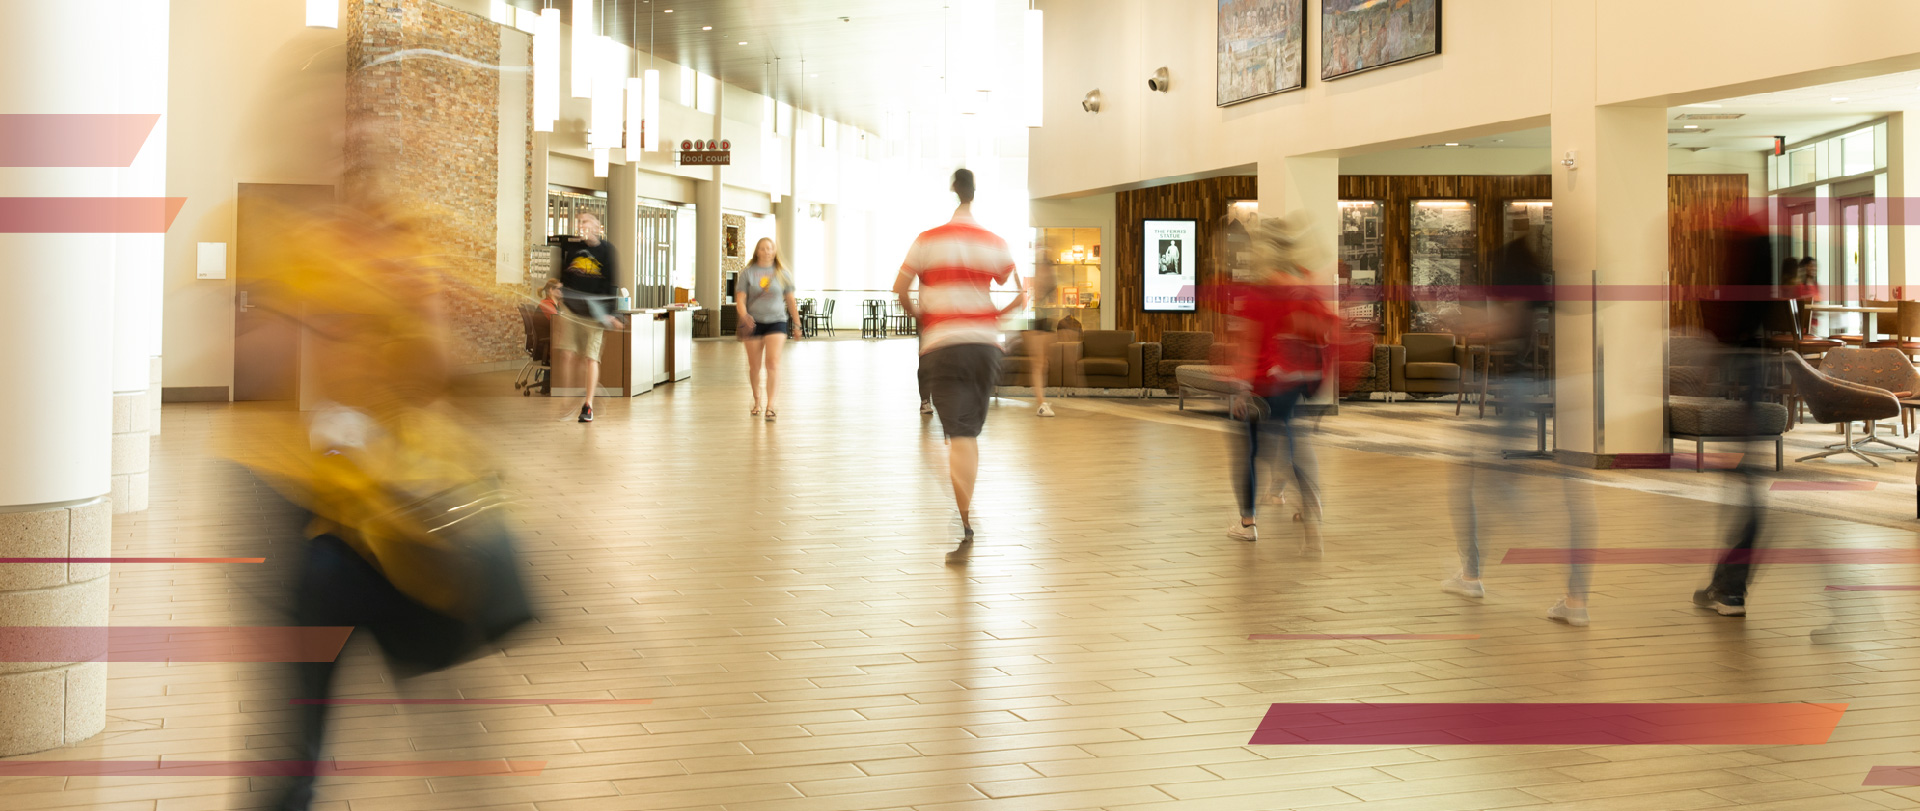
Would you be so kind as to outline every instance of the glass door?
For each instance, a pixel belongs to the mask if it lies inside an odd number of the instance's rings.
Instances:
[[[674,247],[678,213],[674,208],[641,204],[636,208],[634,306],[638,308],[654,308],[667,306],[673,303],[672,279],[676,265]]]

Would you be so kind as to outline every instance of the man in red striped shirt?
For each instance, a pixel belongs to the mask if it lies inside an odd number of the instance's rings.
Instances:
[[[998,343],[1000,318],[1024,304],[1024,290],[1004,309],[992,305],[989,285],[1007,282],[1014,271],[1014,260],[1004,240],[980,226],[970,212],[975,190],[974,174],[965,168],[954,171],[950,188],[961,201],[950,223],[922,233],[911,247],[893,287],[903,311],[918,316],[922,334],[921,363],[933,405],[950,443],[950,477],[963,527],[963,540],[948,557],[949,562],[964,562],[973,539],[970,504],[978,467],[977,442],[997,380],[1002,352]],[[918,306],[908,296],[917,279],[920,288]]]

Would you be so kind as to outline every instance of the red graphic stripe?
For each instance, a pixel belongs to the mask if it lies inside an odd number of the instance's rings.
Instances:
[[[0,167],[15,168],[75,167],[80,168],[122,168],[130,166],[159,120],[159,114],[0,114]]]
[[[1376,634],[1354,633],[1352,634],[1250,634],[1248,639],[1255,641],[1300,640],[1333,640],[1356,639],[1379,640],[1457,640],[1480,639],[1480,634]]]
[[[1847,704],[1779,703],[1391,703],[1277,703],[1272,705],[1249,743],[1275,745],[1781,745],[1825,743],[1846,710]]]
[[[20,761],[0,761],[0,777],[286,777],[290,776],[345,777],[401,776],[420,777],[484,776],[489,775],[536,776],[543,772],[546,761],[481,760],[477,761],[228,761],[206,760],[24,760]]]
[[[653,703],[650,699],[436,699],[375,698],[371,699],[292,699],[290,703],[296,705],[550,705],[605,704],[643,705]]]
[[[1825,591],[1920,591],[1920,585],[1829,585],[1825,587]]]
[[[263,563],[265,558],[216,558],[148,557],[6,557],[0,559],[0,563],[102,563],[113,564],[117,563],[134,564],[157,563]]]
[[[1920,766],[1876,766],[1871,768],[1862,785],[1872,786],[1883,785],[1912,786],[1920,784]]]
[[[1778,491],[1869,491],[1876,489],[1877,483],[1868,481],[1846,481],[1824,482],[1792,481],[1774,481],[1769,490]]]
[[[353,629],[347,627],[32,627],[0,626],[0,662],[319,662],[335,660]]]
[[[1574,562],[1596,564],[1710,564],[1720,562],[1724,555],[1732,563],[1787,564],[1920,564],[1920,550],[1883,548],[1783,549],[1740,550],[1730,553],[1726,550],[1709,548],[1646,548],[1595,548],[1572,550],[1561,548],[1516,548],[1508,551],[1500,562],[1510,564],[1565,564]]]
[[[1698,468],[1720,470],[1729,470],[1737,468],[1744,454],[1729,452],[1717,452],[1701,454],[1690,453],[1656,454],[1616,454],[1608,463],[1609,469],[1679,469],[1692,470]]]
[[[87,234],[164,233],[176,218],[185,202],[185,197],[0,197],[0,233],[54,233]]]

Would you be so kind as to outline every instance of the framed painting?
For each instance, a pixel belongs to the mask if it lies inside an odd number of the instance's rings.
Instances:
[[[1362,72],[1440,53],[1440,0],[1323,0],[1321,13],[1320,50],[1321,80],[1333,80]]]
[[[729,224],[724,227],[724,257],[736,259],[744,258],[742,227]]]
[[[1300,89],[1304,86],[1304,52],[1305,0],[1217,0],[1217,106],[1225,106],[1272,94]]]

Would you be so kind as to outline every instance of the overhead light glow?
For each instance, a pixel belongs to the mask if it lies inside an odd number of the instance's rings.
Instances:
[[[598,178],[605,178],[609,176],[610,160],[610,149],[593,149],[594,162],[593,167],[594,176]]]
[[[1026,111],[1027,127],[1039,127],[1043,125],[1044,68],[1043,55],[1043,12],[1038,9],[1029,9],[1025,17],[1025,44],[1024,55],[1026,79]]]
[[[571,94],[574,98],[583,99],[591,98],[594,57],[593,39],[595,30],[593,0],[574,0],[572,19]]]
[[[661,124],[660,103],[660,72],[656,69],[648,69],[643,73],[644,89],[644,102],[642,132],[644,151],[659,151],[660,145],[659,132]]]
[[[1835,96],[1831,98],[1831,102],[1839,103],[1843,103],[1849,101],[1849,97],[1843,96]]]
[[[505,0],[491,0],[489,8],[489,20],[495,23],[505,25],[511,25],[513,21],[513,12]]]
[[[1698,125],[1687,124],[1689,125],[1683,125],[1682,129],[1699,129]]]
[[[313,28],[338,29],[340,9],[339,0],[306,0],[306,26]]]
[[[561,19],[559,9],[547,8],[540,13],[533,43],[534,78],[533,119],[534,130],[541,132],[552,132],[559,113],[561,87],[560,82],[560,51]]]
[[[1451,147],[1455,147],[1460,146],[1460,143],[1454,142],[1444,143],[1444,146]]]
[[[645,80],[639,76],[626,79],[626,120],[625,145],[630,163],[634,160],[634,155],[642,150],[642,136],[645,126],[644,114],[645,106]]]
[[[713,26],[703,26],[701,30],[705,31],[709,31],[713,30]]]
[[[740,41],[736,44],[743,46],[748,45],[748,41]]]
[[[626,72],[625,49],[608,36],[595,36],[590,39],[589,50],[597,59],[586,62],[576,60],[576,64],[592,72],[592,102],[590,116],[589,147],[595,149],[612,149],[622,147],[623,106]]]

